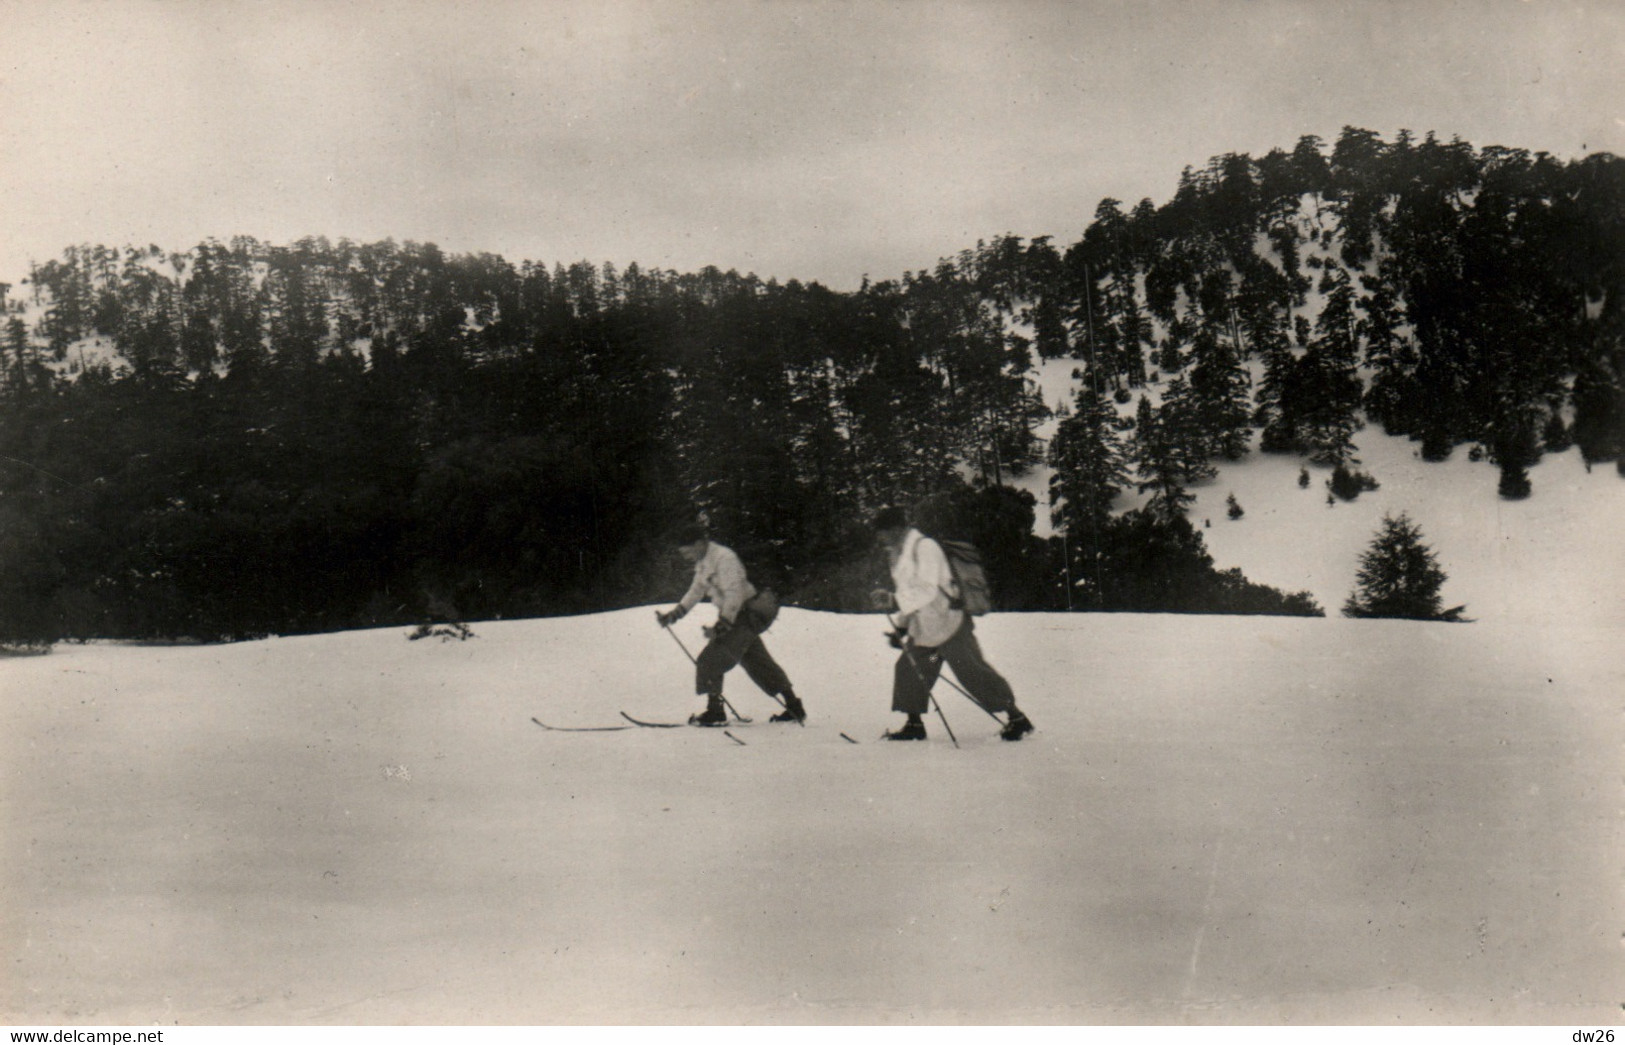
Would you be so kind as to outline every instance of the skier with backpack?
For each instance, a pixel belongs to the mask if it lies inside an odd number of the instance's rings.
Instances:
[[[695,566],[691,586],[673,609],[655,614],[661,627],[668,628],[703,600],[713,601],[718,611],[715,623],[706,631],[708,642],[695,660],[697,694],[707,697],[707,709],[690,717],[691,725],[722,726],[728,722],[723,693],[723,676],[737,664],[743,666],[748,676],[768,695],[782,697],[783,710],[771,717],[771,721],[803,723],[806,717],[804,706],[794,691],[788,676],[767,650],[760,637],[778,615],[777,597],[769,590],[758,590],[749,580],[743,563],[733,550],[710,539],[703,526],[693,525],[680,529],[672,538],[680,555]]]
[[[898,614],[888,638],[901,653],[894,670],[892,709],[908,716],[903,726],[886,734],[887,740],[926,740],[923,716],[930,706],[930,692],[946,662],[972,699],[990,713],[1007,713],[1000,737],[1014,742],[1035,729],[1029,718],[1017,708],[1011,685],[985,661],[974,632],[973,617],[990,609],[985,578],[969,547],[932,539],[910,525],[903,509],[892,507],[880,511],[873,525],[889,559],[893,590],[879,589],[873,595],[878,608],[896,607]],[[950,550],[962,557],[963,566],[956,572]]]

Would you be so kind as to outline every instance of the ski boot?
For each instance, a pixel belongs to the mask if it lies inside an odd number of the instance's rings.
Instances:
[[[727,715],[720,694],[709,696],[706,711],[689,716],[689,725],[711,727],[718,727],[727,725]]]
[[[1012,709],[1009,714],[1007,722],[999,734],[1002,739],[1008,741],[1019,741],[1025,734],[1033,732],[1035,728],[1031,722],[1021,711]]]
[[[783,695],[784,707],[782,711],[771,716],[770,722],[786,722],[805,723],[806,713],[803,704],[795,694],[787,691]]]
[[[882,736],[889,741],[903,741],[926,740],[927,736],[923,721],[917,716],[911,715],[905,724],[897,730],[888,731]]]

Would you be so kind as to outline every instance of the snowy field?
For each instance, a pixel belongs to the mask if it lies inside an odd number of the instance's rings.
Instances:
[[[479,624],[470,642],[408,642],[401,628],[190,649],[87,645],[5,663],[0,1010],[6,1022],[251,1024],[502,1023],[1058,1023],[1613,1024],[1625,999],[1625,904],[1620,881],[1624,682],[1616,629],[1140,615],[998,615],[981,626],[988,654],[1009,676],[1040,731],[1019,745],[999,742],[990,719],[945,686],[939,695],[961,746],[953,747],[934,718],[928,744],[885,744],[889,658],[878,619],[788,610],[769,638],[810,705],[807,727],[766,725],[770,701],[738,684],[731,699],[756,724],[720,731],[543,732],[529,718],[570,726],[617,724],[618,710],[671,719],[694,709],[682,653],[642,609],[589,617]]]
[[[928,744],[886,744],[891,660],[882,618],[787,610],[768,636],[813,716],[805,727],[767,725],[775,706],[735,674],[728,695],[756,723],[729,730],[542,731],[530,719],[571,727],[625,724],[618,712],[678,722],[696,708],[688,661],[646,607],[598,616],[474,623],[469,642],[408,641],[402,628],[214,646],[59,645],[49,656],[0,659],[0,1022],[44,1024],[1447,1024],[1615,1026],[1625,1003],[1625,622],[1620,541],[1625,485],[1608,465],[1587,473],[1572,450],[1533,468],[1534,499],[1500,502],[1489,464],[1421,465],[1407,443],[1366,432],[1359,442],[1381,490],[1328,508],[1320,480],[1300,491],[1295,459],[1256,457],[1204,487],[1195,513],[1218,563],[1287,590],[1311,589],[1329,618],[994,614],[978,625],[990,660],[1010,678],[1039,731],[1018,745],[998,741],[993,721],[944,684],[937,691],[960,746],[931,718]],[[1336,615],[1383,511],[1409,511],[1450,576],[1443,594],[1476,624],[1347,621]],[[711,612],[703,608],[675,630],[693,652]],[[1248,514],[1230,522],[1222,501],[1233,490]]]

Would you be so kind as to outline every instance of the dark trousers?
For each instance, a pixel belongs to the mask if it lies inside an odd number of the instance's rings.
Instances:
[[[715,631],[696,661],[696,692],[702,695],[722,694],[724,675],[736,665],[742,666],[753,682],[770,695],[777,696],[791,691],[792,685],[787,675],[767,650],[749,613],[741,613],[740,620],[730,627]]]
[[[1007,681],[985,661],[974,633],[972,619],[967,615],[964,623],[952,637],[938,647],[914,647],[904,650],[895,667],[892,710],[922,716],[929,708],[929,694],[945,663],[952,668],[957,679],[975,702],[992,712],[1008,712],[1016,707],[1013,690]]]

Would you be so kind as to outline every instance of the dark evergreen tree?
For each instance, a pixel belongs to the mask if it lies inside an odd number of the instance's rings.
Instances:
[[[1519,500],[1530,496],[1533,487],[1527,469],[1539,459],[1538,443],[1532,426],[1527,421],[1521,425],[1515,423],[1498,427],[1494,436],[1491,456],[1500,468],[1498,491],[1502,499]]]
[[[29,334],[26,322],[21,316],[13,314],[5,320],[3,345],[3,364],[0,368],[0,391],[23,399],[36,392],[49,388],[52,380],[51,372],[44,364]]]
[[[1417,353],[1410,339],[1399,331],[1401,320],[1399,299],[1387,270],[1381,276],[1364,278],[1368,293],[1360,299],[1361,318],[1357,322],[1358,334],[1365,344],[1365,360],[1373,372],[1363,402],[1367,415],[1382,424],[1388,435],[1404,435],[1416,430],[1419,423],[1421,400],[1414,387]]]
[[[1138,387],[1146,381],[1145,349],[1151,343],[1149,324],[1140,307],[1137,282],[1136,236],[1139,232],[1122,213],[1119,201],[1107,198],[1101,201],[1082,244],[1084,257],[1097,261],[1090,269],[1092,281],[1089,298],[1098,298],[1097,306],[1103,322],[1095,326],[1097,341],[1096,358],[1122,375],[1130,387]]]
[[[1356,586],[1343,607],[1343,616],[1369,618],[1398,618],[1420,620],[1459,620],[1463,607],[1442,610],[1441,590],[1447,576],[1439,566],[1431,549],[1423,543],[1420,529],[1403,513],[1398,516],[1387,515],[1368,549],[1361,556]]]
[[[1028,245],[1023,262],[1027,293],[1032,297],[1032,304],[1023,316],[1033,325],[1034,347],[1040,359],[1064,358],[1072,355],[1072,344],[1066,326],[1066,309],[1064,303],[1064,263],[1060,254],[1047,237],[1039,237]]]
[[[1317,463],[1336,465],[1351,459],[1354,449],[1352,435],[1362,425],[1357,414],[1364,388],[1356,372],[1358,349],[1352,305],[1352,289],[1345,273],[1340,273],[1329,282],[1325,304],[1315,322],[1316,337],[1305,356],[1297,362],[1291,387],[1294,400],[1298,445]]]
[[[1214,336],[1210,330],[1204,330],[1197,335],[1192,353],[1196,361],[1190,375],[1190,394],[1195,420],[1205,438],[1204,453],[1231,461],[1240,460],[1247,452],[1251,435],[1252,402],[1249,377],[1234,349]]]
[[[1050,446],[1052,523],[1055,527],[1078,535],[1097,531],[1109,516],[1114,500],[1128,484],[1127,466],[1118,429],[1118,415],[1096,380],[1086,374],[1077,387],[1071,415],[1061,420]]]
[[[1152,492],[1146,510],[1165,518],[1184,514],[1196,497],[1187,490],[1190,484],[1212,478],[1217,472],[1208,462],[1187,385],[1181,377],[1169,382],[1161,408],[1153,407],[1148,398],[1142,396],[1137,411],[1131,453],[1137,468],[1139,493]]]
[[[1331,154],[1332,182],[1338,203],[1342,236],[1341,257],[1344,264],[1354,269],[1363,269],[1374,253],[1374,237],[1381,232],[1387,187],[1384,166],[1386,147],[1374,132],[1345,125]]]

